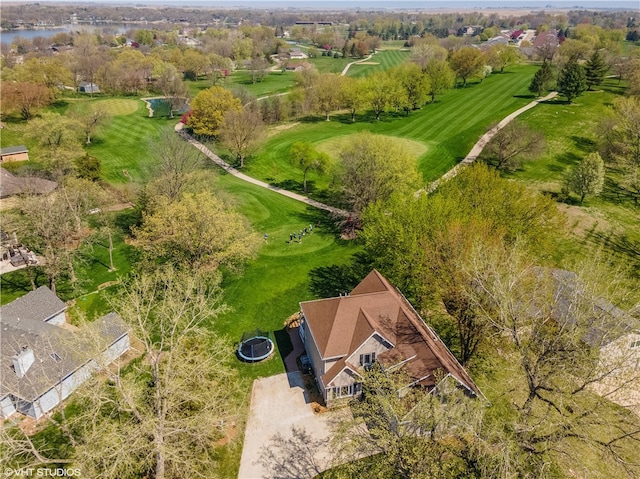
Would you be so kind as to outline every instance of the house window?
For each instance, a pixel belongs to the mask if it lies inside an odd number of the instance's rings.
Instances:
[[[60,362],[62,359],[56,352],[50,354],[51,358],[55,360],[56,362]]]
[[[637,341],[632,341],[630,344],[630,348],[633,349],[640,347],[640,340],[635,340]]]
[[[332,388],[332,398],[335,399],[346,397],[353,396],[354,392],[354,384],[349,384],[351,385],[336,387]]]
[[[363,366],[370,366],[375,360],[375,352],[373,352],[369,354],[361,354],[360,357],[360,365]]]

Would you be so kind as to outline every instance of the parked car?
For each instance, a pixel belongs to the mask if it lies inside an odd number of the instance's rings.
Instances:
[[[303,374],[312,374],[312,371],[311,362],[308,356],[308,355],[305,354],[300,357],[300,362],[301,370]]]

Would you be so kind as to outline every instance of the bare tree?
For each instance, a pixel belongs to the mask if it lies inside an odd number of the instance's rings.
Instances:
[[[235,155],[240,167],[243,168],[245,158],[258,147],[264,135],[264,124],[260,114],[252,109],[246,107],[238,111],[232,110],[226,113],[220,130],[220,138],[222,143]]]
[[[484,157],[499,170],[513,171],[519,168],[525,158],[533,158],[544,151],[545,145],[542,133],[530,129],[526,124],[515,121],[512,121],[503,128],[498,131],[485,148],[483,152]]]
[[[112,302],[112,306],[133,329],[141,343],[144,355],[141,361],[134,362],[126,369],[116,371],[103,385],[98,377],[84,389],[84,410],[73,423],[80,436],[76,449],[76,462],[87,476],[99,478],[125,477],[151,475],[158,479],[169,477],[208,477],[215,465],[214,442],[225,436],[225,428],[237,420],[239,378],[228,362],[232,355],[228,344],[204,328],[204,324],[226,309],[220,301],[220,290],[217,282],[193,273],[179,273],[166,268],[149,275],[135,276]]]

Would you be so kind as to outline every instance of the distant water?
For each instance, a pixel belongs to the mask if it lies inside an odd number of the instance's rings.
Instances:
[[[38,37],[50,38],[59,33],[64,32],[68,33],[72,31],[77,32],[87,31],[90,32],[101,32],[106,29],[113,33],[118,34],[124,33],[128,29],[136,29],[140,27],[136,25],[129,26],[118,24],[112,24],[108,25],[67,25],[56,28],[31,30],[13,30],[0,32],[0,43],[11,44],[16,38],[31,39]]]

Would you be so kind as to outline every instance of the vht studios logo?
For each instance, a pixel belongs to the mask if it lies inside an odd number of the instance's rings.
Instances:
[[[46,468],[29,468],[15,469],[7,468],[3,471],[5,477],[80,477],[81,474],[80,469],[72,468],[58,468],[54,469]]]

